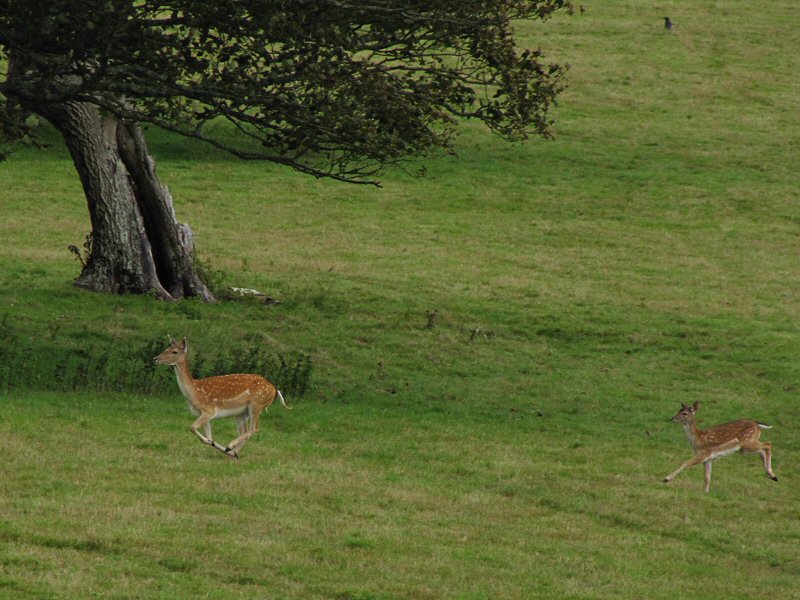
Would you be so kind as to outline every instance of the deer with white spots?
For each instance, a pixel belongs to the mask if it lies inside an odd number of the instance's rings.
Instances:
[[[762,430],[772,428],[768,425],[750,420],[739,420],[715,426],[705,430],[700,430],[695,423],[695,415],[699,407],[699,402],[695,402],[692,407],[683,405],[671,421],[682,424],[690,444],[696,455],[685,462],[676,470],[664,478],[663,482],[668,483],[683,470],[702,462],[705,468],[705,491],[709,493],[711,476],[712,462],[721,457],[738,451],[742,453],[758,453],[762,457],[767,477],[775,481],[779,481],[773,472],[771,464],[772,448],[770,443],[758,441]]]
[[[280,391],[271,383],[258,374],[234,374],[194,379],[188,367],[188,345],[185,336],[180,344],[170,337],[170,346],[154,359],[157,364],[173,366],[176,372],[178,385],[187,402],[189,411],[197,417],[190,429],[203,443],[211,446],[233,458],[239,458],[239,452],[248,439],[258,432],[258,422],[260,414],[271,405],[277,396],[285,408],[289,409]],[[238,436],[223,447],[212,439],[211,420],[231,416],[236,418]]]

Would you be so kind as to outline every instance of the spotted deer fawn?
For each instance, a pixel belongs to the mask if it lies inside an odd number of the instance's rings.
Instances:
[[[269,407],[277,396],[284,407],[289,409],[280,391],[271,383],[259,375],[251,374],[233,374],[197,379],[193,378],[188,367],[187,353],[189,348],[185,336],[180,344],[170,337],[170,346],[154,359],[157,364],[173,366],[176,372],[178,385],[188,404],[189,411],[197,417],[190,429],[204,444],[212,446],[233,458],[239,458],[239,452],[248,439],[258,431],[258,422],[260,414]],[[211,423],[213,419],[235,416],[239,435],[225,446],[220,445],[212,439]]]
[[[712,467],[712,461],[738,451],[742,453],[759,453],[763,460],[766,476],[775,481],[779,480],[772,471],[771,462],[771,443],[758,441],[762,430],[772,428],[768,425],[750,420],[739,420],[715,426],[705,430],[700,430],[695,423],[695,415],[699,407],[699,402],[695,402],[691,407],[683,404],[671,421],[682,424],[690,444],[696,455],[685,462],[676,470],[664,478],[663,482],[668,483],[683,470],[702,462],[705,468],[705,491],[709,493]]]

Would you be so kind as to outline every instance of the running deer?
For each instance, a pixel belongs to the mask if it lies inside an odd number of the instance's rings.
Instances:
[[[721,457],[739,451],[743,453],[759,453],[762,457],[767,477],[777,482],[779,480],[772,471],[771,462],[772,451],[770,443],[758,441],[762,430],[771,428],[771,426],[752,420],[739,420],[715,426],[706,430],[700,430],[695,423],[695,415],[699,407],[700,402],[695,402],[692,407],[684,405],[671,420],[683,425],[687,438],[695,453],[693,458],[684,462],[677,470],[663,478],[664,483],[668,483],[683,470],[702,462],[705,468],[705,491],[709,493],[711,476],[712,462]]]
[[[239,458],[239,452],[248,439],[258,431],[258,422],[260,414],[269,407],[277,396],[284,407],[289,409],[280,391],[271,383],[259,375],[251,374],[233,374],[197,379],[193,378],[188,367],[187,354],[189,348],[185,336],[180,344],[170,337],[170,346],[154,359],[157,364],[173,366],[176,372],[178,385],[187,402],[189,410],[192,414],[198,417],[191,427],[191,431],[205,444],[212,446],[233,458]],[[237,430],[239,435],[224,447],[213,440],[211,430],[211,420],[231,416],[236,417]],[[200,432],[202,428],[205,435]]]

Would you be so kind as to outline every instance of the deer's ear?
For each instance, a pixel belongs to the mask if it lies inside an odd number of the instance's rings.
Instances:
[[[182,342],[182,346],[181,346],[183,351],[186,352],[188,348],[188,344],[187,339],[186,337],[183,337]]]
[[[700,403],[699,401],[696,401],[691,408],[692,412],[696,412],[699,409]]]

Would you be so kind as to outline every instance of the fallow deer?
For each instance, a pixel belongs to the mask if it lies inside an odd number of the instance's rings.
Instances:
[[[771,428],[771,426],[752,420],[739,420],[715,426],[705,430],[700,430],[695,423],[695,415],[701,403],[695,402],[691,407],[683,404],[671,421],[682,424],[690,444],[696,455],[685,462],[676,470],[664,478],[663,482],[668,483],[683,470],[702,462],[705,468],[705,491],[709,493],[711,476],[712,462],[721,457],[739,451],[743,453],[759,453],[762,457],[767,477],[775,481],[779,480],[772,471],[771,460],[772,452],[770,443],[758,441],[762,430]]]
[[[284,407],[289,409],[281,392],[271,383],[258,374],[235,374],[196,379],[192,377],[187,361],[188,345],[186,337],[180,343],[170,338],[170,346],[154,359],[157,364],[173,366],[176,372],[178,385],[187,402],[189,411],[197,417],[190,430],[204,443],[211,446],[233,458],[239,458],[239,452],[248,439],[258,431],[258,422],[260,414],[269,407],[277,396]],[[238,436],[224,447],[213,440],[211,430],[211,420],[231,416],[236,417]],[[206,435],[200,432],[201,427]]]

